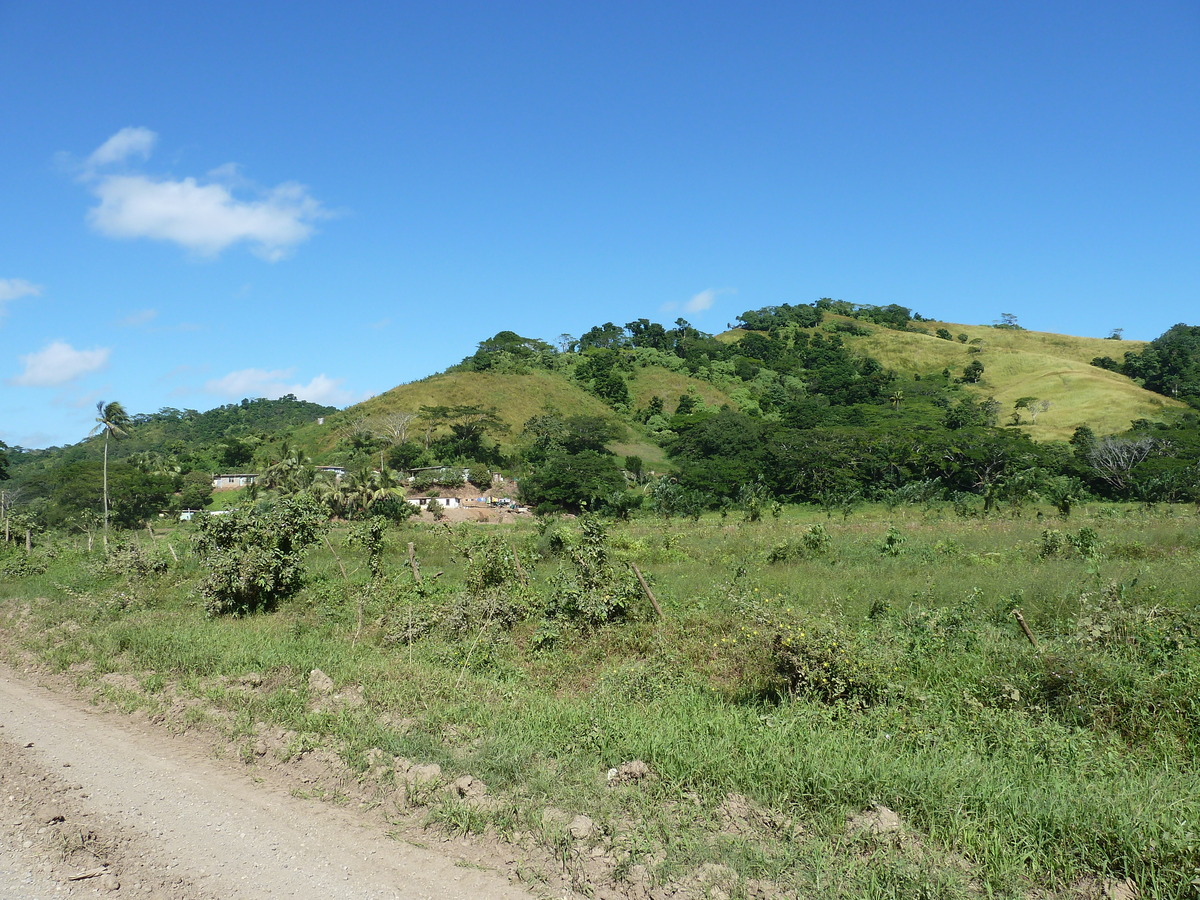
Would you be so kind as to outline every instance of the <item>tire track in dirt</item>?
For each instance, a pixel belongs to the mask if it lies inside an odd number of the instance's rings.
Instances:
[[[170,897],[174,900],[263,900],[337,897],[341,900],[415,900],[419,898],[496,898],[500,900],[527,900],[532,896],[494,872],[462,867],[434,851],[392,841],[338,808],[302,801],[226,770],[185,740],[143,729],[32,684],[0,666],[0,868],[0,889],[15,897],[59,896],[110,891],[117,896]],[[70,876],[90,872],[87,878],[68,882]]]

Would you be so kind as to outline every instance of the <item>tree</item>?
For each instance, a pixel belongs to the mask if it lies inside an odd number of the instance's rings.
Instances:
[[[1125,354],[1121,372],[1130,377],[1142,380],[1147,389],[1181,399],[1200,409],[1200,326],[1189,326],[1181,323],[1173,326],[1157,338],[1141,353],[1129,352]]]
[[[572,454],[587,450],[606,452],[606,444],[623,436],[625,430],[616,420],[603,417],[581,415],[565,417],[554,408],[548,406],[541,414],[530,418],[525,424],[521,437],[524,443],[523,454],[527,462],[536,466],[549,454],[557,451]]]
[[[590,450],[584,450],[574,454],[558,451],[549,453],[536,471],[520,480],[521,496],[527,504],[544,509],[557,508],[578,512],[582,507],[595,508],[601,500],[626,487],[625,477],[613,455]]]
[[[385,481],[384,472],[374,472],[364,468],[357,472],[346,474],[339,483],[341,512],[348,519],[353,519],[366,517],[375,504],[391,496],[391,492]]]
[[[372,423],[377,434],[394,446],[401,445],[408,442],[409,431],[413,421],[418,418],[416,413],[401,411],[393,411],[376,418]]]
[[[1015,314],[1006,312],[1001,314],[1000,320],[994,323],[994,327],[999,329],[1014,330],[1025,330],[1018,323],[1018,318]]]
[[[278,490],[285,493],[296,493],[310,487],[314,479],[315,471],[308,460],[298,448],[291,448],[285,438],[279,452],[280,458],[266,467],[262,473],[261,481],[263,487],[269,490]]]
[[[553,347],[547,343],[538,339],[520,336],[514,332],[505,330],[490,338],[479,343],[476,353],[464,360],[464,365],[476,371],[485,371],[495,369],[502,369],[513,364],[520,366],[533,362],[540,353],[553,352]]]
[[[1013,424],[1020,424],[1020,410],[1025,410],[1029,416],[1031,424],[1036,425],[1038,415],[1050,408],[1051,401],[1030,396],[1017,398],[1014,405]]]
[[[1074,455],[1080,459],[1087,460],[1090,456],[1097,443],[1097,438],[1093,430],[1085,424],[1077,426],[1072,436],[1069,440],[1069,444],[1074,448]]]
[[[194,510],[203,509],[208,503],[214,491],[211,477],[201,471],[193,471],[184,476],[179,496],[179,504],[181,509],[190,509]]]
[[[109,513],[108,468],[108,450],[110,437],[114,439],[126,435],[130,420],[128,415],[121,403],[114,401],[107,404],[98,400],[96,423],[90,435],[104,433],[104,453],[103,474],[104,496],[103,508],[104,522],[104,545],[107,551],[108,543]]]
[[[979,360],[974,360],[963,369],[963,381],[974,384],[980,382],[985,368]]]
[[[1096,442],[1089,453],[1089,459],[1098,476],[1118,492],[1126,494],[1133,484],[1132,470],[1160,449],[1160,442],[1152,437],[1127,438],[1108,436]]]

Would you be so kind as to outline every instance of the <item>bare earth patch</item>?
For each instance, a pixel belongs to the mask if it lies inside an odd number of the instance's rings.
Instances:
[[[306,802],[288,794],[289,781],[261,777],[265,769],[237,770],[241,764],[211,759],[211,745],[190,735],[171,735],[141,719],[103,713],[29,683],[5,668],[0,671],[0,847],[5,848],[4,897],[91,896],[98,891],[123,896],[201,900],[208,898],[363,898],[472,897],[525,898],[533,896],[488,863],[505,864],[482,848],[445,840],[436,850],[417,846],[400,829],[398,841],[383,834],[381,818],[367,815],[365,809]],[[311,784],[337,774],[337,760],[321,757],[300,776]],[[422,843],[438,840],[425,832]],[[258,772],[258,784],[245,773]]]

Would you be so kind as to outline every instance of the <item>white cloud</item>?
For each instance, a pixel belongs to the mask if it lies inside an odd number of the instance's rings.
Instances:
[[[710,309],[714,304],[717,298],[722,295],[736,293],[735,289],[726,288],[716,289],[709,288],[696,294],[683,306],[685,311],[694,313],[704,311]]]
[[[139,156],[143,159],[148,159],[157,140],[157,133],[142,127],[126,127],[117,132],[93,152],[87,160],[87,167],[93,168],[121,162],[131,156]]]
[[[17,279],[0,279],[0,319],[4,316],[6,303],[26,296],[39,296],[43,290],[41,286],[19,278]]]
[[[158,315],[158,311],[154,309],[144,309],[131,314],[119,320],[117,324],[122,327],[138,327],[147,324],[155,319]]]
[[[313,233],[312,222],[325,214],[320,204],[299,184],[281,184],[256,200],[237,200],[223,184],[202,184],[190,177],[179,181],[157,180],[141,175],[104,177],[93,189],[101,203],[89,211],[89,220],[96,231],[113,238],[146,238],[169,241],[203,255],[215,256],[231,245],[243,241],[251,243],[260,257],[276,262]]]
[[[682,306],[683,311],[690,313],[702,312],[710,309],[720,295],[737,293],[735,289],[727,288],[709,288],[694,295],[686,302],[682,304],[674,301],[665,302],[660,308],[663,313],[675,311]]]
[[[148,157],[157,135],[146,129],[127,128],[117,133],[90,156],[82,179],[100,201],[87,214],[93,228],[107,237],[127,239],[145,238],[172,242],[200,255],[215,256],[234,243],[247,242],[259,256],[273,262],[283,258],[294,248],[312,235],[315,221],[330,215],[303,185],[288,181],[270,189],[261,189],[241,176],[236,164],[228,163],[210,171],[203,181],[192,176],[176,179],[134,172],[103,174],[96,171],[99,167],[124,160],[135,154]],[[251,197],[238,197],[234,191],[251,193]]]
[[[10,380],[14,385],[41,387],[58,386],[70,382],[84,375],[105,368],[110,354],[110,348],[98,348],[90,350],[76,350],[65,342],[55,341],[40,351],[19,357],[26,368],[22,374]]]
[[[20,298],[26,296],[39,296],[43,290],[42,286],[34,284],[23,279],[17,278],[13,279],[0,279],[0,303]]]
[[[250,368],[232,372],[218,379],[209,380],[205,385],[205,391],[231,399],[261,397],[272,399],[291,393],[301,400],[336,406],[344,406],[364,399],[364,395],[357,395],[341,387],[345,379],[331,379],[323,373],[313,378],[308,384],[287,383],[294,373],[294,369],[268,370]]]

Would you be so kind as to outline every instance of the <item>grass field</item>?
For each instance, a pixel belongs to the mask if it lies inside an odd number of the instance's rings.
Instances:
[[[642,519],[585,533],[577,521],[449,528],[415,523],[388,532],[384,577],[371,582],[362,551],[340,527],[310,554],[305,588],[270,614],[210,620],[192,592],[203,569],[183,529],[119,550],[107,563],[67,540],[0,556],[0,617],[10,654],[19,648],[87,681],[121,671],[143,686],[120,702],[153,707],[168,683],[226,711],[229,740],[240,747],[269,726],[286,729],[298,747],[329,746],[364,773],[378,750],[480,778],[502,802],[476,808],[438,794],[412,798],[440,828],[536,838],[558,849],[580,882],[621,894],[649,885],[691,885],[693,897],[715,888],[695,873],[708,872],[730,896],[884,897],[1084,897],[1133,886],[1146,898],[1194,898],[1200,888],[1200,614],[1196,602],[1200,541],[1194,508],[1090,505],[1064,521],[1028,506],[1019,517],[965,518],[935,507],[861,507],[845,518],[789,507],[778,520],[707,517],[695,522]],[[317,710],[307,675],[317,667],[344,690],[361,685],[364,705]],[[581,845],[542,814],[548,808],[587,814],[598,827]],[[613,786],[604,773],[638,759],[653,776]],[[644,573],[663,612],[659,618],[632,574],[631,563]],[[416,584],[405,553],[413,542],[425,577]],[[263,687],[250,694],[235,685],[252,671]],[[1037,646],[1019,629],[1013,610],[1020,609]]]

